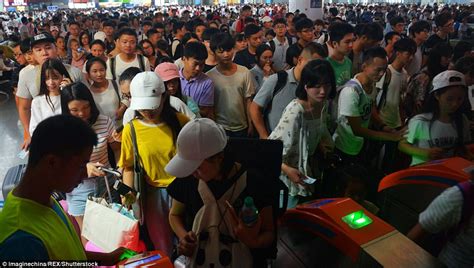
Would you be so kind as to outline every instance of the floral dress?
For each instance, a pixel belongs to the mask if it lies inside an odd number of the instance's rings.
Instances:
[[[316,118],[308,119],[304,117],[304,107],[295,99],[287,105],[277,126],[270,135],[269,139],[281,140],[283,143],[283,150],[282,161],[287,165],[298,169],[301,173],[310,177],[315,177],[312,158],[318,145],[322,142],[333,145],[331,137],[326,124],[328,115],[327,108],[329,104],[325,103],[320,118]],[[284,172],[281,171],[280,178],[288,188],[290,196],[310,196],[314,190],[310,187],[306,187],[292,182]]]

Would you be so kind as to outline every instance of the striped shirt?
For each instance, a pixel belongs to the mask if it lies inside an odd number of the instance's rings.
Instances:
[[[464,201],[462,193],[458,187],[454,186],[446,190],[435,199],[428,207],[425,211],[420,214],[419,218],[419,222],[423,229],[433,234],[441,231],[445,231],[459,224],[461,217],[463,203]],[[457,236],[446,244],[440,253],[439,258],[443,263],[449,267],[474,267],[474,216],[472,216],[465,230],[461,230]]]
[[[182,94],[190,97],[200,106],[209,107],[214,106],[214,83],[206,74],[202,73],[196,77],[189,80],[185,79],[182,68],[179,73],[180,75]]]
[[[100,114],[95,122],[92,126],[93,131],[94,130],[97,135],[98,141],[97,146],[94,147],[90,158],[90,162],[94,163],[99,162],[105,166],[109,166],[107,146],[108,143],[112,143],[114,140],[112,136],[114,129],[114,124],[112,120],[108,117],[104,115]]]

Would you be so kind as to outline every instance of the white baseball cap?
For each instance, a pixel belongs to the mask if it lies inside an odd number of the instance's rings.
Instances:
[[[160,77],[156,73],[149,71],[139,73],[131,80],[130,87],[131,100],[130,109],[137,110],[152,110],[156,109],[160,106],[162,94],[165,92],[165,87],[164,83]]]
[[[106,36],[105,32],[101,31],[99,31],[95,33],[94,36],[94,40],[100,40],[105,42]]]
[[[274,21],[268,16],[266,16],[262,18],[261,21],[263,23],[270,22]]]
[[[452,86],[461,86],[466,87],[466,84],[464,75],[460,72],[452,70],[449,70],[442,72],[437,75],[433,78],[432,84],[433,86],[430,92],[431,93],[444,88]]]
[[[181,130],[177,139],[177,153],[165,167],[165,171],[169,174],[178,177],[186,177],[192,174],[201,164],[204,160],[224,150],[227,144],[227,137],[224,129],[212,120],[207,118],[197,118],[187,123]]]

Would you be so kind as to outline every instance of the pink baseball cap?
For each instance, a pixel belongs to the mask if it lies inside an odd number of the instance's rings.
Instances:
[[[166,62],[159,64],[154,70],[157,75],[165,82],[169,81],[176,78],[180,78],[179,73],[178,67],[173,63]]]

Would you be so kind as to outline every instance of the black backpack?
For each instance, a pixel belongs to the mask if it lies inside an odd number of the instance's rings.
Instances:
[[[116,73],[116,57],[118,56],[113,56],[115,57],[110,58],[110,65],[112,77],[112,80],[117,80]],[[140,69],[142,72],[145,71],[145,65],[144,56],[140,54],[137,54],[138,59],[139,63]]]

